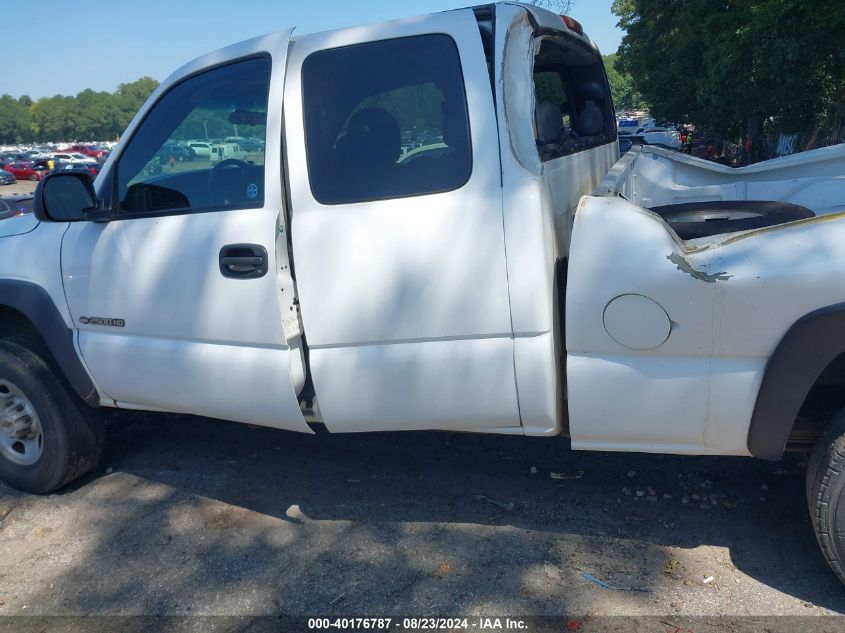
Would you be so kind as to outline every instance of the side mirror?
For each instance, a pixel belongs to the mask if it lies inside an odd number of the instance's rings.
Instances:
[[[40,181],[36,189],[34,197],[34,214],[40,221],[70,222],[88,220],[100,220],[107,219],[107,215],[99,211],[92,179],[87,173],[64,171],[57,173],[50,174]]]

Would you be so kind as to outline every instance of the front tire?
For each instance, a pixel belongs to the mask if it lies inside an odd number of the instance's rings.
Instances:
[[[817,539],[826,560],[841,581],[845,584],[845,408],[833,418],[814,448],[808,461],[806,486],[810,515]]]
[[[84,474],[96,465],[102,452],[104,433],[102,418],[77,399],[39,338],[27,336],[0,339],[0,478],[14,488],[28,492],[43,494],[56,490]]]

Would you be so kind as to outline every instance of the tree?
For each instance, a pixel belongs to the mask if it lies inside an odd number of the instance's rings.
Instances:
[[[30,125],[30,114],[28,105],[32,101],[26,96],[16,99],[5,93],[0,98],[0,142],[13,143],[22,143],[30,141],[32,136]]]
[[[845,114],[845,6],[841,0],[817,0],[811,3],[793,0],[614,0],[612,9],[626,33],[619,50],[616,68],[629,74],[657,118],[697,123],[721,135],[737,136],[743,133],[758,137],[764,125],[801,133],[834,118],[836,109]]]
[[[603,59],[607,74],[614,105],[617,109],[640,109],[646,106],[645,102],[639,91],[635,88],[633,80],[631,76],[617,67],[617,57],[615,53],[608,55],[604,55]]]
[[[125,120],[124,127],[129,123],[134,115],[140,108],[146,100],[158,86],[159,82],[149,77],[143,77],[133,82],[120,84],[115,94],[117,106],[121,114],[122,120]]]
[[[141,106],[158,85],[157,81],[147,76],[134,82],[120,85],[114,93],[98,92],[88,89],[78,93],[75,97],[59,95],[42,98],[35,102],[26,94],[17,100],[9,95],[0,95],[0,143],[22,143],[41,141],[102,140],[115,138],[121,134]]]

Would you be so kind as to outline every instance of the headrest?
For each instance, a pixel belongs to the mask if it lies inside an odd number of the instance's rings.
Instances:
[[[577,133],[582,136],[590,136],[600,134],[604,126],[603,114],[600,108],[591,100],[587,100],[582,111],[579,115],[574,126]]]
[[[346,138],[358,145],[357,150],[361,159],[368,159],[376,163],[394,163],[398,160],[401,149],[401,135],[397,121],[391,114],[381,108],[364,108],[354,113],[347,123]]]
[[[593,81],[582,84],[579,93],[583,99],[597,101],[603,101],[606,97],[606,92],[605,88],[600,82]]]

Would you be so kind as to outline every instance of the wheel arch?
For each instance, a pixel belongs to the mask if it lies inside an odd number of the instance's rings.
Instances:
[[[73,341],[73,331],[67,325],[49,294],[44,288],[33,283],[17,280],[0,280],[0,338],[18,334],[30,333],[39,335],[46,345],[64,376],[74,390],[87,405],[100,406],[98,393],[91,379],[78,356]]]
[[[748,450],[754,456],[762,459],[776,460],[781,458],[800,410],[812,388],[816,385],[825,370],[845,352],[845,303],[838,303],[812,311],[795,322],[784,335],[767,363],[751,419],[748,437]]]

